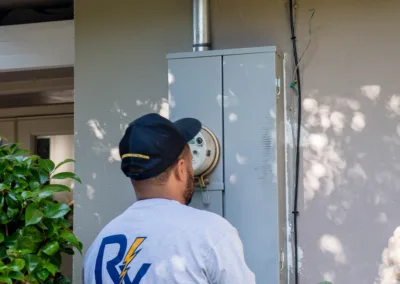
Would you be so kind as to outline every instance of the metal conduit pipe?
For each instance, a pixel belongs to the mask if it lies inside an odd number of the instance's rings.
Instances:
[[[205,51],[211,49],[211,43],[210,20],[210,0],[193,0],[193,51],[197,52],[198,51]]]

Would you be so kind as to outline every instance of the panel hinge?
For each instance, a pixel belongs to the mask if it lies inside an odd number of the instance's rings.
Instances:
[[[278,78],[280,77],[276,78],[276,88],[278,88],[279,90],[280,86],[280,78]]]
[[[277,99],[279,99],[280,93],[280,85],[281,87],[280,83],[281,84],[279,76],[277,79],[276,77],[276,83],[277,95]]]
[[[280,265],[278,266],[280,266],[280,270],[281,272],[284,271],[285,265],[285,257],[283,249],[281,249],[280,252],[280,257],[279,261]]]

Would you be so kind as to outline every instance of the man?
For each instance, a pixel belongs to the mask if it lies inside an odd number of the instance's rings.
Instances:
[[[103,229],[87,252],[84,263],[84,283],[129,283],[156,284],[160,283],[199,284],[213,283],[230,284],[255,284],[255,277],[245,263],[242,244],[237,232],[224,218],[212,213],[188,207],[194,192],[194,181],[191,152],[187,143],[201,130],[201,122],[191,118],[186,118],[173,123],[157,114],[146,114],[130,124],[119,146],[122,163],[121,168],[125,175],[131,179],[138,201],[111,222]]]

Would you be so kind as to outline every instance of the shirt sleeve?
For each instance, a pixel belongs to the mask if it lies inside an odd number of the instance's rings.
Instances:
[[[233,230],[228,233],[222,238],[211,248],[206,261],[207,276],[210,284],[255,284],[256,282],[254,273],[249,269],[245,261],[244,255],[243,246],[237,231]]]

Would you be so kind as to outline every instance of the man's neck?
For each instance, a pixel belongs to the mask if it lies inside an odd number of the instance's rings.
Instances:
[[[172,195],[166,194],[150,194],[152,193],[141,194],[140,192],[136,191],[136,197],[138,201],[142,200],[157,199],[163,199],[176,201],[182,204],[184,204],[184,202],[183,198],[178,198]]]

